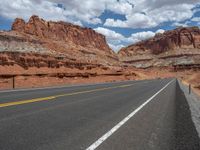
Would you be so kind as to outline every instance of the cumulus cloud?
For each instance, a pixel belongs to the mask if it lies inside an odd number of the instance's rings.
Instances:
[[[133,43],[133,44],[138,42],[141,41],[154,37],[157,33],[163,33],[166,31],[162,29],[159,29],[155,32],[149,31],[139,32],[131,34],[131,36],[127,38],[127,40],[129,43]]]
[[[35,14],[40,16],[45,19],[52,20],[61,20],[73,22],[78,21],[84,22],[92,24],[98,24],[102,23],[101,19],[99,17],[105,10],[109,10],[116,13],[121,14],[128,13],[132,10],[132,6],[124,1],[124,0],[118,2],[115,0],[101,0],[97,1],[91,0],[72,0],[74,1],[66,0],[11,0],[7,1],[3,0],[0,0],[1,5],[0,6],[0,16],[7,17],[5,18],[13,19],[17,17],[23,17],[24,19],[28,19],[31,15]]]
[[[54,20],[61,20],[73,22],[81,21],[82,22],[86,22],[92,24],[101,24],[102,20],[98,17],[106,10],[109,10],[117,14],[121,14],[126,17],[126,21],[119,20],[115,20],[112,18],[107,18],[104,26],[124,27],[135,28],[147,28],[154,27],[164,22],[169,21],[174,21],[179,22],[192,17],[194,10],[192,10],[198,3],[199,5],[200,0],[142,0],[138,1],[132,0],[100,0],[96,1],[92,0],[72,0],[74,1],[66,0],[11,0],[7,1],[3,0],[0,0],[0,15],[7,18],[13,19],[17,17],[22,17],[27,19],[33,14],[39,15],[45,19]]]
[[[94,29],[95,31],[102,34],[106,36],[107,41],[109,45],[113,50],[117,51],[123,47],[124,47],[123,42],[127,39],[121,34],[106,28],[101,27],[97,27],[99,28]]]
[[[114,50],[116,52],[117,52],[122,48],[126,46],[122,44],[116,45],[109,43],[110,48]]]
[[[99,28],[93,29],[96,31],[104,35],[105,35],[108,40],[120,40],[124,38],[125,37],[121,34],[114,31],[110,30],[106,28],[101,27],[97,27]]]
[[[135,5],[135,8],[131,13],[125,14],[126,19],[125,21],[119,20],[115,20],[111,18],[109,18],[105,21],[104,25],[106,26],[117,27],[139,28],[148,28],[155,27],[165,22],[171,22],[175,21],[178,22],[183,21],[192,17],[194,13],[192,9],[196,6],[195,5],[190,3],[190,4],[185,3],[185,4],[181,2],[182,3],[178,3],[175,5],[171,5],[167,3],[161,7],[157,7],[151,4],[150,6],[149,1],[145,1],[145,0],[139,3],[141,5]],[[143,6],[147,6],[143,8],[140,7]],[[139,6],[140,10],[138,8]]]
[[[161,34],[165,32],[165,30],[161,29],[159,29],[155,32],[157,33],[161,33]]]
[[[128,39],[130,42],[135,43],[140,41],[145,40],[154,36],[155,36],[155,33],[151,31],[148,31],[144,32],[140,32],[132,34],[131,37],[128,38]]]
[[[148,28],[153,27],[157,25],[156,22],[144,14],[140,13],[136,13],[128,16],[126,16],[127,20],[126,21],[118,20],[111,19],[107,19],[104,25],[107,26],[115,27],[119,27],[123,28],[121,27],[132,28]]]
[[[0,0],[1,5],[0,6],[0,16],[10,19],[13,19],[17,17],[21,17],[27,20],[32,14],[38,15],[43,18],[47,20],[52,20],[56,21],[61,20],[70,22],[75,23],[88,22],[86,23],[97,24],[102,23],[100,18],[99,20],[98,16],[103,12],[105,8],[105,4],[98,4],[94,1],[90,0],[83,1],[77,0],[71,1],[57,0],[10,0],[8,1]]]
[[[200,22],[200,17],[195,17],[191,19],[191,21],[198,22]]]
[[[182,23],[176,22],[172,24],[172,26],[179,27],[188,27],[187,22],[186,23]]]
[[[46,19],[57,20],[66,20],[66,19],[63,14],[63,9],[58,7],[54,7],[58,4],[47,1],[40,1],[42,2],[27,0],[12,0],[8,1],[0,0],[1,5],[0,6],[0,16],[10,19],[13,19],[17,17],[21,17],[25,19],[28,19],[31,15],[36,14]]]

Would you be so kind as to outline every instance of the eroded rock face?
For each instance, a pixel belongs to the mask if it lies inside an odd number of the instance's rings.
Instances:
[[[129,65],[139,68],[160,67],[174,66],[181,65],[195,65],[200,63],[200,29],[197,27],[191,27],[185,28],[181,27],[174,30],[164,32],[163,34],[156,34],[153,38],[143,41],[137,43],[129,46],[120,50],[118,55],[119,55],[120,60],[126,64]]]
[[[16,18],[12,27],[12,31],[13,30],[24,32],[25,26],[25,21],[24,20],[20,18]]]
[[[37,16],[32,16],[26,24],[24,20],[17,18],[14,22],[12,26],[12,30],[19,32],[37,36],[43,39],[51,39],[57,41],[63,41],[68,43],[71,42],[75,45],[79,45],[85,47],[89,47],[99,49],[105,51],[112,54],[112,50],[111,50],[106,42],[105,36],[102,35],[89,28],[85,28],[68,23],[62,22],[56,22],[50,21],[48,22],[42,19]]]
[[[57,57],[54,57],[49,55],[34,53],[30,53],[12,52],[0,52],[0,65],[3,66],[10,66],[17,65],[22,67],[25,69],[27,69],[31,67],[35,67],[39,68],[43,67],[52,68],[58,68],[62,67],[71,68],[81,69],[89,67],[91,68],[95,67],[99,67],[99,65],[93,64],[82,63],[77,61],[72,61],[65,59],[61,60]]]
[[[158,34],[154,37],[145,41],[140,42],[129,46],[120,50],[119,53],[119,54],[121,57],[126,56],[130,56],[135,55],[140,53],[145,54],[145,53],[154,54],[156,55],[167,51],[179,49],[199,49],[200,47],[200,29],[197,27],[189,27],[187,28],[178,28],[174,30],[170,31],[167,31],[162,34]]]
[[[23,19],[17,18],[13,23],[11,31],[0,31],[0,52],[15,52],[32,53],[44,54],[57,57],[61,55],[64,58],[78,62],[86,63],[97,64],[108,66],[117,65],[121,62],[118,61],[118,56],[111,50],[106,41],[105,36],[102,35],[89,28],[84,28],[70,23],[62,22],[45,21],[37,16],[32,16],[27,23]]]

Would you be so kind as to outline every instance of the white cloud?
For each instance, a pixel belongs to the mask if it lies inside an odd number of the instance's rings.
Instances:
[[[134,13],[136,14],[129,15],[128,14],[127,19],[126,21],[118,20],[111,19],[107,19],[104,25],[106,26],[119,27],[137,28],[148,28],[153,27],[157,25],[156,22],[149,17],[141,13]]]
[[[101,21],[98,17],[103,12],[105,8],[105,4],[98,4],[94,1],[90,0],[83,1],[77,0],[71,1],[57,0],[10,0],[8,1],[0,0],[1,5],[0,6],[0,16],[11,19],[13,19],[17,17],[21,17],[27,20],[27,19],[34,14],[39,16],[47,20],[52,20],[57,21],[59,20],[66,21],[74,23],[81,22],[85,22],[93,24],[97,24],[102,22]],[[58,7],[58,3],[62,4],[63,7]]]
[[[166,31],[162,29],[159,29],[155,32],[158,33],[164,33]]]
[[[110,10],[118,14],[128,14],[132,12],[133,8],[133,6],[129,3],[126,2],[128,1],[122,0],[118,2],[115,1],[114,3],[113,0],[110,0],[112,1],[106,3],[106,7],[107,5],[106,9]]]
[[[122,44],[116,45],[109,43],[110,48],[114,50],[116,52],[117,52],[122,48],[126,46]]]
[[[17,17],[21,17],[27,19],[34,14],[38,15],[45,19],[52,20],[60,20],[74,22],[79,21],[88,23],[95,24],[103,23],[99,17],[105,10],[109,10],[118,14],[125,15],[126,19],[125,21],[119,20],[113,20],[113,18],[106,19],[105,25],[108,26],[126,27],[133,28],[147,28],[154,27],[164,22],[169,21],[174,21],[179,22],[192,17],[195,10],[191,10],[200,2],[200,0],[142,0],[138,1],[132,0],[97,0],[99,1],[91,0],[72,0],[74,1],[66,0],[12,0],[6,1],[4,0],[0,0],[0,16],[8,18],[13,19]],[[58,8],[57,4],[61,4],[63,6]]]
[[[187,23],[182,23],[176,22],[172,24],[172,26],[179,27],[188,27]]]
[[[128,27],[126,21],[119,20],[109,19],[111,18],[105,20],[107,21],[104,23],[104,26],[117,27],[122,27],[120,28],[127,27]]]
[[[102,23],[100,18],[98,17],[107,9],[108,9],[114,12],[119,13],[128,12],[131,10],[131,6],[127,3],[123,2],[116,2],[116,0],[101,0],[97,1],[91,0],[72,0],[74,1],[66,0],[11,0],[7,1],[3,0],[0,0],[1,5],[0,6],[0,16],[2,16],[8,18],[13,19],[17,17],[21,17],[25,19],[28,19],[32,14],[38,15],[45,19],[52,20],[61,20],[73,22],[74,21],[78,21],[85,22],[93,24],[97,24]],[[57,7],[59,3],[63,7]]]
[[[194,13],[192,9],[193,8],[196,6],[192,4],[184,4],[182,3],[174,5],[162,5],[162,7],[159,7],[153,6],[149,4],[149,6],[146,4],[150,1],[146,1],[144,0],[143,3],[140,3],[139,7],[141,10],[138,9],[137,5],[135,5],[136,9],[130,13],[129,14],[125,14],[126,19],[125,21],[119,20],[115,20],[111,18],[108,18],[105,23],[104,25],[106,26],[117,27],[139,28],[148,28],[155,27],[165,22],[174,21],[179,22],[183,21],[192,17]],[[147,7],[141,8],[141,5]]]
[[[39,15],[45,19],[58,20],[66,20],[66,19],[63,14],[62,16],[63,11],[61,8],[57,7],[55,7],[56,4],[51,2],[45,1],[43,1],[39,3],[33,1],[27,0],[12,0],[8,1],[0,0],[1,5],[0,6],[0,15],[7,18],[12,19],[16,18],[17,17],[21,17],[25,19],[27,19],[32,15],[34,14],[38,14]]]
[[[131,39],[133,43],[134,43],[147,39],[152,37],[155,36],[155,33],[151,31],[148,31],[144,32],[140,32],[132,34],[130,38],[129,36],[130,41]]]
[[[198,22],[200,22],[200,17],[195,17],[191,19],[191,21]]]
[[[77,25],[83,27],[83,25],[81,21],[72,21],[74,25]]]
[[[120,40],[124,38],[125,37],[121,34],[114,31],[110,30],[106,28],[101,27],[97,27],[99,28],[93,29],[96,31],[104,35],[105,35],[108,40]]]
[[[107,41],[109,45],[113,50],[117,51],[122,47],[124,47],[123,43],[126,39],[123,35],[114,31],[110,30],[106,28],[101,27],[97,27],[99,28],[94,29],[95,31],[102,34],[106,36]]]

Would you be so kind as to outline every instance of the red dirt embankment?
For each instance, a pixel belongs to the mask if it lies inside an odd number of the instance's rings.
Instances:
[[[9,52],[2,52],[0,55],[0,89],[7,89],[12,88],[12,79],[15,75],[15,84],[16,88],[36,87],[62,85],[80,83],[93,83],[110,81],[123,80],[134,80],[139,77],[130,69],[126,69],[126,70],[121,67],[117,66],[106,66],[99,64],[85,63],[77,61],[73,61],[65,58],[61,60],[59,58],[48,55],[33,53]]]

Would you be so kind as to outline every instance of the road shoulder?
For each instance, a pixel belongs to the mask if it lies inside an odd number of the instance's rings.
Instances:
[[[189,92],[189,87],[185,85],[180,81],[178,81],[181,89],[184,93],[185,96],[190,108],[192,118],[192,122],[193,121],[199,136],[200,138],[200,98],[196,93],[192,91],[190,95]]]

